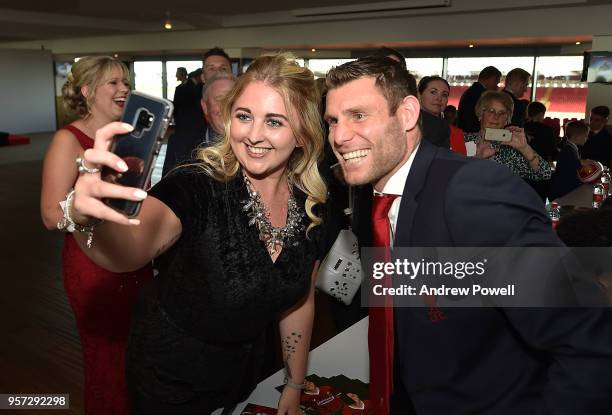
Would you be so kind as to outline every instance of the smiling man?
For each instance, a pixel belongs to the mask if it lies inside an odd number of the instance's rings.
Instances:
[[[369,335],[370,359],[370,398],[378,413],[440,415],[544,413],[567,414],[605,414],[612,403],[612,377],[602,378],[602,373],[612,373],[612,317],[609,309],[566,309],[438,308],[434,300],[422,308],[370,308]],[[434,146],[422,137],[419,125],[419,102],[408,90],[404,72],[394,60],[368,57],[333,68],[327,76],[328,93],[325,117],[330,126],[329,139],[349,185],[360,185],[354,215],[354,228],[360,239],[360,246],[422,247],[483,246],[563,246],[552,230],[538,195],[508,169],[489,161],[463,157]]]
[[[203,57],[203,65],[201,77],[204,84],[216,74],[224,72],[231,73],[231,63],[229,55],[221,48],[215,47],[206,52]]]

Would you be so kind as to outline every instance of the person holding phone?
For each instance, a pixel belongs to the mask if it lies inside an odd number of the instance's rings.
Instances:
[[[480,122],[480,132],[464,134],[465,142],[476,142],[476,158],[488,158],[511,169],[513,173],[524,179],[536,181],[550,180],[551,174],[550,166],[528,143],[523,129],[515,126],[506,126],[510,122],[513,112],[514,104],[509,95],[503,92],[493,91],[487,91],[481,95],[476,105],[476,113]],[[486,129],[505,129],[511,132],[511,139],[507,141],[490,141],[486,135]]]
[[[62,255],[64,286],[75,317],[83,354],[85,409],[87,415],[107,414],[128,415],[129,411],[128,395],[125,377],[125,358],[132,310],[141,286],[152,277],[152,268],[146,263],[126,273],[115,273],[107,270],[93,262],[81,251],[71,233],[66,233]],[[77,120],[56,132],[44,158],[41,198],[41,217],[47,229],[56,231],[64,215],[60,203],[72,189],[79,173],[74,159],[83,157],[84,151],[93,147],[95,131],[110,122],[119,120],[130,89],[128,68],[121,62],[106,56],[82,57],[74,64],[62,91],[63,102],[67,109],[80,115]]]
[[[86,234],[75,236],[83,250],[98,264],[116,271],[134,270],[155,258],[160,275],[141,296],[135,312],[127,358],[128,384],[135,414],[206,414],[223,407],[226,414],[251,392],[261,376],[260,370],[266,348],[266,327],[278,321],[286,373],[286,382],[278,406],[278,414],[299,414],[300,391],[305,387],[304,379],[314,312],[314,278],[316,274],[321,217],[319,208],[326,200],[326,188],[316,166],[324,144],[313,73],[284,54],[257,58],[224,98],[222,109],[226,133],[218,144],[198,150],[197,158],[172,171],[148,193],[141,189],[124,187],[102,181],[96,169],[106,166],[119,171],[126,170],[119,157],[108,151],[114,135],[130,131],[133,127],[120,123],[108,124],[97,131],[94,149],[83,154],[88,171],[77,180],[69,217],[82,226],[93,225],[95,218],[106,221],[95,228],[92,248],[86,248]],[[139,215],[130,219],[105,205],[101,199],[109,197],[143,202]]]

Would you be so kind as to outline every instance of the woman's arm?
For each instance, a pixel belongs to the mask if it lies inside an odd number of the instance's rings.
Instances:
[[[315,309],[314,300],[315,281],[320,261],[316,261],[312,274],[310,290],[305,298],[282,316],[279,324],[283,357],[288,384],[285,386],[279,402],[278,415],[291,414],[298,414],[301,390],[291,386],[303,384],[306,374],[309,350]]]
[[[127,226],[111,222],[105,222],[94,229],[94,237],[92,247],[86,248],[87,234],[75,232],[74,237],[83,251],[90,259],[102,267],[113,272],[125,272],[137,270],[151,261],[170,247],[179,239],[182,232],[181,222],[170,208],[154,197],[148,197],[143,202],[139,215],[135,219],[141,222],[135,226]]]
[[[521,177],[537,181],[546,180],[550,179],[551,173],[550,166],[527,142],[523,129],[515,126],[511,126],[506,128],[512,132],[512,136],[511,141],[501,143],[511,147],[518,151],[524,160],[523,163],[519,161],[518,163],[526,165],[525,169],[518,168]]]
[[[181,222],[171,209],[159,200],[152,197],[148,198],[146,192],[136,188],[126,187],[102,181],[99,173],[84,173],[79,175],[74,187],[75,192],[70,214],[75,222],[84,225],[92,222],[92,217],[107,221],[95,228],[93,245],[90,249],[86,247],[87,234],[75,232],[75,238],[85,253],[100,266],[114,272],[131,271],[141,267],[166,250],[180,237],[182,230]],[[118,171],[126,171],[127,167],[121,158],[108,151],[114,136],[132,129],[131,125],[115,122],[107,125],[96,132],[94,148],[86,151],[83,156],[88,166],[99,168],[107,166]],[[143,200],[140,213],[136,218],[129,218],[104,204],[101,199],[108,197],[137,201]]]
[[[59,204],[60,201],[64,200],[67,194],[73,186],[77,178],[78,172],[75,162],[76,158],[82,155],[83,149],[72,133],[66,130],[59,130],[55,134],[46,153],[43,164],[41,195],[40,206],[42,220],[45,226],[49,230],[57,230],[57,224],[63,216],[63,212]]]

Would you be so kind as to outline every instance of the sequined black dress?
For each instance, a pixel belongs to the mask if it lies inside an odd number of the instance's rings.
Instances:
[[[144,293],[135,313],[128,353],[128,384],[136,413],[205,414],[218,407],[229,407],[247,397],[258,381],[263,353],[276,345],[266,344],[265,328],[283,312],[299,301],[308,293],[310,277],[317,254],[318,226],[310,233],[311,239],[305,239],[305,231],[285,245],[276,262],[272,262],[254,226],[249,226],[241,202],[249,197],[241,176],[226,183],[218,182],[195,168],[186,167],[173,172],[150,191],[150,195],[162,201],[175,213],[182,223],[182,236],[170,249],[155,261],[160,272],[155,285]],[[305,196],[295,189],[296,200],[303,210]],[[303,223],[306,229],[310,219],[304,214]]]

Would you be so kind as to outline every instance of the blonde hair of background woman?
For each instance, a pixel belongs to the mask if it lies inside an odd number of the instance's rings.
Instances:
[[[308,226],[308,230],[320,224],[322,220],[312,212],[314,206],[325,202],[327,194],[326,187],[319,173],[317,164],[322,154],[324,140],[321,117],[319,111],[319,95],[315,85],[314,76],[311,71],[298,65],[292,55],[283,53],[258,57],[251,65],[246,72],[238,78],[233,88],[225,97],[222,104],[222,113],[224,121],[224,136],[217,145],[198,149],[196,158],[203,162],[197,165],[219,181],[228,181],[238,173],[240,166],[230,144],[229,134],[232,108],[235,102],[250,82],[260,81],[277,91],[282,97],[288,113],[289,124],[298,144],[291,156],[287,167],[289,178],[293,184],[307,195],[305,210],[312,223]]]
[[[90,114],[90,110],[94,102],[97,88],[109,79],[113,70],[117,68],[120,69],[124,79],[129,81],[129,71],[124,63],[109,56],[87,56],[80,59],[73,65],[66,81],[62,88],[62,95],[64,106],[67,110],[76,112],[80,117],[85,118]],[[83,86],[88,86],[89,91],[86,98],[83,94],[81,90]]]

